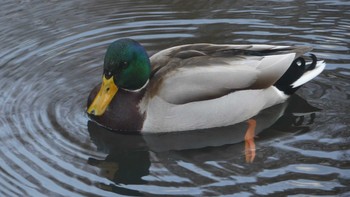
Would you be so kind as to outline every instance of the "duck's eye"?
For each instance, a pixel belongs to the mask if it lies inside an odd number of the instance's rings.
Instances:
[[[124,61],[120,63],[120,65],[122,68],[123,69],[127,68],[128,66],[128,62]]]

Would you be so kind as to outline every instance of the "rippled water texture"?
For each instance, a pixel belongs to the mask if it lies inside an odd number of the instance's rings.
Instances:
[[[17,1],[3,0],[0,4],[0,140],[0,196],[111,196],[115,193],[126,195],[184,195],[213,196],[234,194],[238,196],[291,195],[350,195],[350,107],[349,102],[350,56],[349,52],[350,32],[350,2],[345,0],[320,0],[298,1],[294,0],[264,1],[121,1],[103,0],[51,1],[21,0]],[[327,69],[317,78],[303,87],[288,102],[265,111],[257,119],[259,131],[256,141],[257,154],[253,163],[245,163],[243,135],[246,125],[242,123],[228,129],[189,133],[152,136],[123,135],[109,132],[88,121],[84,110],[89,91],[100,81],[104,52],[109,43],[121,37],[130,37],[142,43],[150,54],[167,47],[187,43],[205,42],[218,43],[264,43],[286,45],[309,45],[314,47],[314,52],[319,58],[327,60]]]

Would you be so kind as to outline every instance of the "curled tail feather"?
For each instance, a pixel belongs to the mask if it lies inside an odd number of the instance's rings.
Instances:
[[[280,90],[284,92],[285,94],[290,95],[294,93],[296,91],[304,84],[314,78],[318,75],[324,70],[325,66],[326,65],[324,61],[318,61],[316,56],[313,54],[311,54],[310,57],[312,61],[307,63],[303,57],[299,57],[294,60],[291,65],[288,69],[283,75],[274,85],[276,87]]]

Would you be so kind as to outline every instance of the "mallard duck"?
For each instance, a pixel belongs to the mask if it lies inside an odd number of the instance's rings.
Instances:
[[[143,47],[137,42],[131,39],[120,39],[110,44],[105,55],[102,84],[96,86],[89,95],[87,107],[87,113],[92,120],[103,126],[112,130],[128,132],[169,132],[204,129],[218,127],[224,127],[248,120],[249,125],[253,123],[250,119],[264,109],[283,102],[302,85],[320,74],[325,67],[325,61],[318,61],[315,55],[311,54],[307,58],[304,54],[311,51],[312,47],[298,46],[282,46],[251,44],[243,45],[219,44],[209,44],[205,43],[176,46],[161,51],[149,57]]]

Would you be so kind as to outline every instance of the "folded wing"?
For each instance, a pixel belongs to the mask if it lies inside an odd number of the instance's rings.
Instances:
[[[220,97],[235,91],[250,89],[261,89],[266,88],[272,85],[284,74],[295,58],[296,58],[311,50],[309,47],[294,47],[263,45],[224,45],[202,44],[193,44],[174,47],[159,52],[150,58],[153,71],[149,85],[151,96],[156,95],[168,102],[174,104],[182,104],[191,102],[211,99]]]

